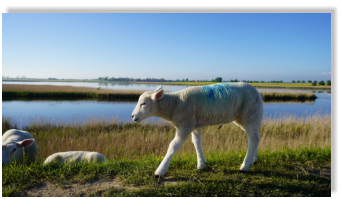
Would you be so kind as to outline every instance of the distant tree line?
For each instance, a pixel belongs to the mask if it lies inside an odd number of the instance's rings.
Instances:
[[[126,77],[126,78],[121,77],[117,78],[113,77],[109,78],[108,76],[104,77],[99,77],[98,80],[103,81],[128,81],[147,82],[237,82],[256,83],[285,83],[281,80],[264,81],[250,80],[245,80],[231,79],[226,81],[221,77],[216,77],[215,79],[209,80],[189,80],[188,78],[182,79],[171,80],[167,80],[163,78],[158,79],[154,78],[148,78],[144,79],[138,78],[135,79]],[[327,80],[326,83],[323,80],[319,82],[315,81],[308,80],[307,83],[312,83],[310,84],[314,86],[319,85],[326,85],[331,86],[331,80]],[[292,83],[306,83],[305,79],[301,81],[300,80],[294,81],[296,80],[292,80]]]
[[[187,78],[183,79],[171,80],[167,80],[163,78],[158,79],[154,78],[149,78],[143,79],[139,78],[133,79],[135,78],[130,78],[126,77],[126,78],[121,77],[117,78],[113,77],[109,78],[108,76],[104,77],[99,77],[98,80],[103,81],[129,81],[146,82],[222,82],[222,78],[220,77],[214,78],[216,79],[208,80],[190,80]]]
[[[313,81],[309,80],[306,82],[311,83],[312,86],[318,86],[316,85],[325,86],[325,82],[323,80],[318,83],[317,81]],[[296,80],[292,80],[292,83],[301,83],[305,83],[305,80],[303,80],[300,82],[300,80],[294,81]],[[327,86],[331,86],[331,80],[327,80],[326,83]]]

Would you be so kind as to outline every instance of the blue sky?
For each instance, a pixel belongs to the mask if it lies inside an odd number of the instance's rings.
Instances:
[[[147,13],[127,14],[121,13],[97,14],[93,13],[81,14],[64,13],[60,14],[44,13],[3,13],[2,18],[2,75],[11,77],[22,76],[37,78],[62,78],[93,79],[104,76],[117,77],[181,79],[189,78],[190,80],[213,79],[221,76],[224,80],[239,79],[264,81],[277,80],[289,81],[296,80],[331,80],[331,13],[267,13],[263,14],[253,13],[213,13],[189,14],[183,13],[171,14]]]

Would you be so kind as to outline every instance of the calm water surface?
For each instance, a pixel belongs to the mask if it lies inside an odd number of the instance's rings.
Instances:
[[[34,121],[38,121],[48,123],[65,124],[78,123],[82,124],[90,120],[102,119],[109,120],[113,120],[125,122],[131,122],[131,114],[137,102],[113,101],[81,100],[73,101],[44,101],[40,100],[24,101],[13,100],[15,101],[2,101],[2,116],[9,119],[17,123],[19,128],[28,125]],[[272,102],[264,103],[264,117],[279,117],[283,115],[295,115],[299,117],[313,114],[317,112],[320,114],[331,114],[331,91],[325,91],[300,90],[284,89],[257,89],[261,92],[312,92],[316,94],[318,98],[314,101],[310,102],[297,103],[291,102],[282,103],[278,102]],[[159,85],[153,84],[114,84],[100,85],[99,83],[71,82],[25,82],[27,84],[37,84],[62,85],[79,86],[101,88],[130,90],[134,89],[145,90],[154,90]],[[181,90],[189,86],[176,86],[168,85],[163,88],[172,92]],[[155,122],[164,122],[164,120],[154,117],[147,119],[146,123]],[[18,82],[2,82],[5,83],[20,83]],[[22,85],[24,82],[20,82]]]

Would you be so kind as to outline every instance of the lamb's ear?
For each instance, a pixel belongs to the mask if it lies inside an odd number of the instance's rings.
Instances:
[[[154,92],[152,96],[152,100],[154,101],[158,101],[159,100],[163,97],[164,93],[164,91],[162,87],[163,86],[159,86]]]
[[[20,147],[26,147],[24,148],[31,146],[35,140],[33,139],[26,139],[20,142],[16,142],[17,146]]]

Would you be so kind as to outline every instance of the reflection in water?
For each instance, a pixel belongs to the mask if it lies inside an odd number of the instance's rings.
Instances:
[[[291,89],[281,89],[273,88],[275,89],[261,88],[255,88],[260,92],[279,92],[294,93],[312,93],[312,91],[317,91],[315,90],[307,90]]]
[[[264,102],[263,100],[264,104],[271,104],[275,103],[279,104],[286,103],[301,103],[299,104],[304,103],[311,105],[314,105],[315,104],[315,100],[264,100]]]
[[[108,83],[99,83],[99,86],[108,86]]]

